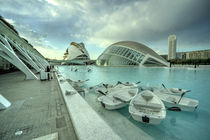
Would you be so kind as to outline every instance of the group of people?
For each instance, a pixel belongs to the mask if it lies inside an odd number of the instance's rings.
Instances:
[[[45,70],[46,73],[47,71],[47,79],[49,80],[53,79],[53,76],[51,74],[51,70],[54,69],[54,65],[49,65],[51,66],[48,65]]]

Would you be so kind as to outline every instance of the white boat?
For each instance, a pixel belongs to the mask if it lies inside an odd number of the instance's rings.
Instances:
[[[158,90],[160,88],[152,86],[147,86],[141,85],[140,87],[139,85],[139,90],[142,91],[148,90],[153,92],[154,90]]]
[[[181,94],[186,93],[190,91],[191,90],[185,90],[177,88],[167,88],[163,89],[159,89],[155,90],[161,93],[170,94],[179,95],[183,95]]]
[[[85,80],[82,80],[74,81],[70,79],[67,79],[67,80],[71,85],[75,86],[75,85],[80,87],[84,86],[85,82],[89,81],[89,79]]]
[[[89,81],[89,79],[85,79],[87,80],[82,80],[74,81],[74,84],[76,84],[81,87],[84,86],[85,82]]]
[[[93,87],[90,87],[90,89],[93,89],[94,87],[95,92],[101,94],[105,95],[109,93],[108,92],[112,91],[112,90],[115,86],[116,85],[108,84],[101,83]]]
[[[105,95],[109,93],[114,91],[118,91],[119,89],[126,88],[136,88],[138,87],[136,83],[125,82],[127,83],[118,82],[118,83],[114,85],[110,84],[108,84],[100,83],[99,85],[95,86],[95,91],[96,93],[105,94]]]
[[[162,101],[152,92],[148,90],[145,90],[135,96],[131,101],[129,107],[129,112],[133,118],[135,120],[143,123],[154,124],[160,124],[163,119],[165,119],[166,115],[166,110],[164,105]]]
[[[162,93],[159,91],[160,92],[155,91],[155,93],[163,102],[168,109],[168,110],[179,111],[184,111],[193,112],[197,107],[199,103],[199,101],[194,99],[186,98],[188,97],[183,97],[184,94],[183,94],[180,96],[173,95],[169,94]]]
[[[192,90],[186,90],[178,88],[166,88],[164,84],[161,85],[165,88],[163,89],[158,89],[158,92],[162,93],[169,94],[181,95],[191,91]]]
[[[116,87],[138,87],[138,84],[141,83],[140,81],[135,83],[131,82],[121,82],[119,80],[115,86]]]
[[[119,109],[120,108],[124,107],[129,104],[129,103],[133,97],[137,94],[138,90],[138,88],[122,88],[118,89],[114,91],[110,92],[106,95],[104,95],[98,98],[98,101],[100,101],[103,107],[109,110]]]

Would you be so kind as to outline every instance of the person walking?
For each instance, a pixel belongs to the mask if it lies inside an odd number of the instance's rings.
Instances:
[[[46,68],[47,75],[49,76],[47,76],[49,81],[50,79],[50,67],[48,65]]]

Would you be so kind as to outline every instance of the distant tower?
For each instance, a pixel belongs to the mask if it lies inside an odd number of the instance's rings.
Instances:
[[[170,35],[168,38],[168,60],[175,59],[176,59],[176,35]]]

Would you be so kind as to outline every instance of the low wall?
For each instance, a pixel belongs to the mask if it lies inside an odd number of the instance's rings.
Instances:
[[[60,75],[57,75],[57,79],[62,93],[64,99],[75,130],[78,139],[83,140],[119,140],[121,139],[112,129],[88,104],[80,95],[65,79],[65,78]],[[67,90],[71,93],[75,93],[73,94],[66,95]]]
[[[173,64],[175,65],[171,65],[171,67],[180,67],[193,68],[195,67],[195,65],[185,65]],[[210,68],[210,65],[196,65],[196,69],[197,68]]]

